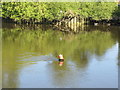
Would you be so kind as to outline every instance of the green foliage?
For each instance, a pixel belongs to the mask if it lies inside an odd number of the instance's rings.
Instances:
[[[80,15],[82,15],[86,17],[91,17],[95,20],[107,19],[111,19],[114,11],[115,11],[116,7],[117,7],[117,3],[111,2],[90,2],[92,3],[88,2],[83,2],[85,3],[81,3],[80,8],[81,6]]]
[[[43,17],[45,12],[46,12],[46,5],[44,3],[32,2],[16,2],[12,3],[14,2],[11,2],[7,3],[3,3],[2,10],[2,14],[3,16],[1,17],[7,18],[8,17],[15,20],[15,21],[26,20],[26,21],[29,20],[33,19],[41,21]]]
[[[69,10],[76,15],[80,15],[87,18],[90,17],[91,17],[96,20],[107,19],[111,19],[117,7],[117,3],[115,2],[3,2],[2,9],[2,17],[5,18],[9,18],[14,20],[15,21],[19,21],[19,22],[23,21],[34,22],[40,22],[44,19],[48,19],[46,20],[51,21],[55,19],[60,20],[63,16],[67,15],[65,13],[69,11]],[[117,14],[119,14],[118,12]]]
[[[115,13],[114,11],[113,17],[120,17],[120,6],[118,8],[117,6]]]

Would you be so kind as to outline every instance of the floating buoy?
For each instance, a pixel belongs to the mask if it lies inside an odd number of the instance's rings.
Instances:
[[[59,66],[62,66],[64,62],[64,58],[62,54],[61,53],[58,57],[59,61],[58,65],[59,63]]]

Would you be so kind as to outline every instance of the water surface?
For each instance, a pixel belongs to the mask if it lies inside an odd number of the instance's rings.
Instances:
[[[3,69],[3,88],[117,88],[118,86],[118,70],[119,48],[120,38],[119,34],[120,32],[120,27],[116,26],[105,27],[97,26],[99,27],[90,26],[85,30],[87,31],[79,31],[81,32],[75,34],[73,33],[67,33],[56,30],[48,26],[36,26],[32,27],[28,26],[18,26],[10,24],[4,24],[2,34],[3,35],[2,42],[2,47]],[[60,53],[64,55],[65,60],[64,65],[60,67],[58,64],[58,60],[57,57]]]

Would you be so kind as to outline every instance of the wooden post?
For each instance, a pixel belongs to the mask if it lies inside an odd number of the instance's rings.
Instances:
[[[61,20],[58,25],[59,26],[61,26]]]
[[[73,30],[75,32],[77,31],[76,27],[77,28],[75,24]]]
[[[76,17],[74,17],[74,26],[76,26]]]
[[[67,21],[65,21],[65,26],[67,29]]]
[[[70,26],[73,31],[73,18],[71,21],[71,26]]]
[[[70,20],[68,23],[68,27],[70,27]]]
[[[70,27],[73,31],[73,20],[72,18]]]

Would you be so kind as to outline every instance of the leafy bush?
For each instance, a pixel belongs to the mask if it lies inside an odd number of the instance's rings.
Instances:
[[[116,2],[3,2],[2,5],[2,17],[5,18],[9,18],[19,22],[23,21],[28,22],[42,22],[45,18],[47,21],[58,20],[62,19],[66,14],[64,14],[70,10],[76,15],[80,15],[87,18],[90,17],[95,20],[110,19],[112,18],[113,14],[115,11],[118,5]],[[119,11],[115,12],[118,13],[115,15],[119,15]]]

